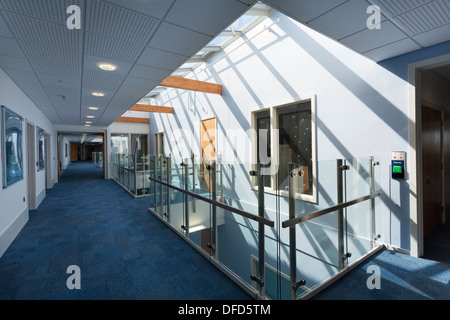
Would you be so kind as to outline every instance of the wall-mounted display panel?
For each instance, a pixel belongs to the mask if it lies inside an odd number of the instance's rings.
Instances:
[[[1,107],[2,119],[2,134],[1,138],[2,156],[3,188],[6,188],[12,184],[23,179],[23,147],[22,142],[23,128],[22,126],[23,118],[4,106]]]

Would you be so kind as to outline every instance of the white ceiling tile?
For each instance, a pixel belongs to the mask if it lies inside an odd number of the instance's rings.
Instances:
[[[371,0],[374,4],[379,6],[383,13],[390,17],[394,17],[414,9],[425,4],[430,2],[430,0]]]
[[[429,46],[450,40],[450,22],[449,24],[423,33],[412,37],[412,38],[422,46],[425,47]]]
[[[32,68],[28,62],[25,58],[10,56],[0,55],[0,67],[4,69],[13,69],[30,72],[33,72]]]
[[[172,4],[175,0],[126,0],[128,1],[120,0],[104,0],[107,2],[139,12],[139,13],[161,19],[166,15]]]
[[[81,52],[82,48],[82,30],[69,30],[66,25],[61,25],[52,23],[42,20],[26,16],[5,12],[4,14],[5,20],[11,28],[11,32],[16,39],[21,40],[25,42],[38,44],[39,45],[52,47],[73,52]]]
[[[185,62],[189,58],[186,56],[159,50],[155,48],[146,47],[142,53],[140,57],[137,61],[138,64],[156,67],[169,70],[173,70],[177,68]]]
[[[163,22],[158,30],[150,42],[148,46],[190,57],[200,50],[204,46],[211,41],[212,37],[196,32],[167,23]]]
[[[27,15],[59,24],[66,25],[66,21],[69,16],[66,12],[68,6],[73,5],[78,5],[81,9],[83,6],[84,0],[47,0],[43,1],[29,0],[2,0],[0,3],[0,8],[9,11],[18,13],[23,15]]]
[[[3,19],[1,15],[0,16],[0,36],[7,37],[12,37],[12,36],[8,29],[6,24]]]
[[[308,23],[309,26],[316,30],[332,37],[336,39],[340,39],[360,31],[367,29],[367,20],[370,16],[366,14],[369,3],[362,0],[351,0],[324,14]],[[382,22],[387,18],[382,17]]]
[[[130,73],[130,76],[138,78],[147,79],[161,82],[166,78],[173,72],[170,71],[165,69],[161,69],[137,64],[133,68]]]
[[[400,55],[417,50],[422,49],[419,45],[410,39],[406,38],[397,42],[392,43],[367,52],[364,55],[378,62],[386,59]]]
[[[147,89],[149,93],[150,91],[158,85],[159,85],[160,81],[149,79],[138,78],[130,76],[124,81],[123,86],[142,88]]]
[[[35,74],[36,73],[23,71],[20,70],[6,69],[5,72],[15,81],[27,81],[37,83],[38,81],[38,79]]]
[[[234,21],[249,8],[248,5],[235,1],[225,0],[198,0],[194,1],[186,0],[177,0],[172,7],[164,20],[180,26],[212,36],[216,35],[230,25],[230,21]]]
[[[62,85],[68,87],[70,87],[79,88],[81,84],[81,77],[78,79],[62,77],[58,76],[46,75],[38,75],[39,79],[41,83],[45,86],[46,85]]]
[[[0,37],[0,55],[7,55],[17,57],[21,57],[25,58],[20,48],[15,40],[11,38]]]
[[[304,0],[265,0],[264,2],[281,12],[295,19],[300,22],[308,22],[314,19],[332,9],[347,1],[348,0],[322,0],[318,1]]]
[[[123,62],[133,63],[139,57],[143,50],[144,46],[125,41],[120,40],[87,32],[86,31],[85,42],[85,53],[89,55],[96,56]]]
[[[424,33],[431,30],[450,24],[450,1],[446,0],[435,0],[427,3],[420,7],[414,8],[400,15],[393,18],[393,21],[411,36]]]
[[[366,29],[343,39],[340,41],[344,44],[360,53],[366,52],[386,45],[404,39],[408,37],[394,25],[390,21],[386,21],[381,24],[381,29]]]
[[[159,20],[115,5],[97,0],[88,1],[86,17],[86,30],[90,32],[96,33],[114,38],[139,44],[146,45],[153,34],[159,21]]]

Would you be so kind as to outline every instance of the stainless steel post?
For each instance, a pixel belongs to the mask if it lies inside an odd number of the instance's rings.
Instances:
[[[166,188],[166,217],[168,222],[170,222],[170,188],[168,185]],[[166,159],[167,164],[166,169],[167,170],[166,174],[167,180],[167,184],[171,184],[171,156],[169,155]]]
[[[134,157],[134,191],[136,197],[138,195],[137,186],[137,154],[135,154]]]
[[[290,282],[291,296],[291,300],[295,300],[297,298],[296,287],[297,280],[296,277],[297,272],[296,249],[296,225],[289,227],[289,243],[290,265]],[[295,172],[295,167],[294,163],[289,163],[289,201],[288,199],[289,207],[289,219],[295,218],[295,180],[297,177],[298,173]]]
[[[338,250],[339,266],[339,270],[344,270],[344,259],[345,261],[344,254],[344,209],[342,208],[338,210]],[[339,204],[343,203],[343,176],[344,168],[342,159],[338,159],[337,162],[337,203]]]
[[[211,204],[212,206],[212,215],[211,238],[211,248],[214,258],[217,258],[217,238],[216,240],[217,234],[217,208],[215,204]],[[211,184],[212,186],[211,191],[211,196],[212,200],[217,201],[217,170],[217,165],[216,161],[212,161],[212,163],[210,166],[210,170]]]
[[[159,155],[159,174],[158,179],[161,181],[163,181],[163,163],[164,157],[161,153],[161,155]],[[160,192],[159,197],[160,203],[159,201],[160,211],[160,215],[163,216],[164,207],[163,204],[163,186],[164,185],[160,184]]]
[[[157,211],[157,184],[155,180],[153,181],[154,189],[153,191],[154,195],[154,207],[156,213]],[[153,175],[154,179],[158,179],[157,176],[157,156],[155,155],[151,158],[153,158]]]
[[[263,298],[265,295],[265,225],[259,221],[258,226],[258,257],[259,265],[258,267],[260,283],[260,294]],[[261,172],[262,167],[260,163],[258,166],[258,216],[264,218],[265,214],[264,184],[264,177]]]
[[[184,211],[185,217],[185,226],[184,224],[185,233],[186,237],[189,237],[189,198],[187,193],[185,193],[185,213]],[[189,168],[188,163],[189,163],[188,159],[185,159],[183,164],[184,168],[185,190],[189,192]]]
[[[371,246],[372,250],[375,247],[376,243],[377,235],[376,237],[375,207],[375,198],[374,198],[370,200],[370,222],[371,242]],[[370,169],[369,167],[370,181],[370,194],[373,194],[375,191],[375,176],[374,178],[375,166],[374,158],[372,155],[369,159],[369,163]]]
[[[195,155],[193,152],[191,156],[192,167],[193,183],[192,181],[193,186],[192,189],[194,194],[196,189],[196,184],[195,175],[196,177],[195,170]],[[193,212],[196,212],[196,202],[195,198],[192,199],[193,207]]]

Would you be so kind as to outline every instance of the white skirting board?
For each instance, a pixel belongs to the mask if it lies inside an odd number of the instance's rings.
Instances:
[[[29,217],[28,208],[24,208],[24,209],[9,226],[5,229],[3,233],[0,234],[0,257],[4,256],[3,255],[11,244],[28,221]]]
[[[36,200],[36,208],[38,208],[41,203],[44,199],[46,195],[46,190],[45,188],[37,195]]]

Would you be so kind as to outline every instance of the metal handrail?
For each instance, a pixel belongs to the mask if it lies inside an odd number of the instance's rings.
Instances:
[[[159,183],[163,185],[171,188],[195,198],[217,206],[221,208],[240,215],[253,220],[264,224],[270,227],[274,227],[274,221],[250,213],[230,206],[212,199],[207,198],[181,188],[177,187],[165,182],[155,179],[151,177],[147,177],[154,182]]]
[[[285,228],[290,227],[295,225],[324,215],[333,212],[359,203],[368,200],[373,199],[381,195],[382,193],[380,190],[379,192],[373,193],[353,200],[346,202],[324,209],[313,212],[302,216],[287,220],[282,222],[282,227]]]

